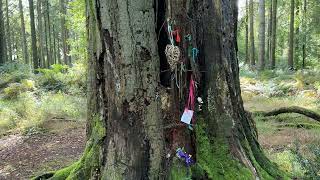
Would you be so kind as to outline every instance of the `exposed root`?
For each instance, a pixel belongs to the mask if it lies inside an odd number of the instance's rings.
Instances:
[[[306,116],[315,120],[316,121],[320,122],[320,116],[319,114],[315,112],[301,107],[293,106],[291,107],[285,107],[273,110],[269,112],[261,112],[262,115],[266,117],[271,116],[276,116],[280,114],[287,113],[297,113]]]

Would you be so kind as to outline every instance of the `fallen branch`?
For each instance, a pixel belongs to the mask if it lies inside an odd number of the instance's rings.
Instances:
[[[317,113],[313,111],[309,110],[305,108],[294,106],[290,107],[285,107],[273,110],[269,112],[261,112],[262,115],[266,117],[271,116],[276,116],[280,114],[287,113],[295,113],[303,115],[313,119],[319,122],[320,122],[320,114]]]

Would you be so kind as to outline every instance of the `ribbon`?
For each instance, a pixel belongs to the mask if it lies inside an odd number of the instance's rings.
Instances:
[[[168,21],[168,26],[169,40],[170,38],[171,45],[174,45],[174,41],[172,27]]]
[[[185,152],[180,148],[179,147],[176,151],[176,153],[177,157],[183,160],[184,160],[185,163],[187,167],[191,166],[194,162],[192,158],[192,155],[188,154]]]
[[[192,48],[192,58],[195,64],[195,62],[197,57],[199,53],[199,50],[196,48]]]
[[[194,82],[193,77],[191,74],[191,77],[189,87],[189,94],[187,104],[186,109],[194,110],[195,104],[195,80]]]

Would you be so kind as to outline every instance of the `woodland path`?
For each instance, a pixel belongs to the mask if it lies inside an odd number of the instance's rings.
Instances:
[[[82,123],[71,121],[60,121],[49,121],[45,123],[44,132],[33,133],[33,135],[25,136],[17,134],[4,137],[0,139],[0,180],[23,180],[47,171],[56,170],[68,165],[77,160],[82,154],[85,144],[85,123],[81,122]]]

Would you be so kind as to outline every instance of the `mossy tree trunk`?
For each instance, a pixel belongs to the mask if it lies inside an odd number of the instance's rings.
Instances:
[[[259,145],[253,119],[244,111],[240,90],[236,37],[237,27],[237,10],[236,1],[231,0],[219,1],[195,1],[187,3],[183,0],[172,0],[165,3],[160,0],[155,4],[148,0],[100,0],[94,1],[87,0],[88,27],[90,60],[89,65],[88,116],[87,130],[88,140],[87,146],[83,156],[79,161],[71,166],[56,172],[52,179],[173,179],[191,176],[195,179],[232,179],[277,178],[281,176],[277,169],[264,155]],[[181,36],[192,35],[192,46],[199,49],[200,53],[196,61],[192,61],[186,56],[181,57],[189,70],[176,83],[180,81],[180,89],[164,81],[172,81],[172,77],[166,78],[162,74],[160,79],[161,70],[167,63],[162,51],[168,41],[162,39],[158,41],[157,37],[166,38],[165,32],[161,27],[168,18],[174,21],[174,27],[180,29]],[[186,88],[183,84],[190,76],[192,72],[198,84],[197,95],[205,99],[203,111],[196,112],[196,125],[194,131],[188,131],[184,125],[182,130],[177,129],[179,139],[172,141],[165,141],[166,126],[172,117],[177,123],[184,108],[179,101],[185,102]],[[194,156],[196,163],[189,173],[179,174],[185,168],[179,166],[178,161],[168,158],[167,154],[173,153],[178,146],[191,146],[187,148]],[[160,106],[165,93],[173,104],[166,107]],[[161,84],[166,84],[169,89],[168,93],[159,92],[163,88]],[[179,46],[182,52],[187,52],[183,41]],[[180,70],[175,71],[175,79]],[[177,111],[178,115],[170,115]]]

